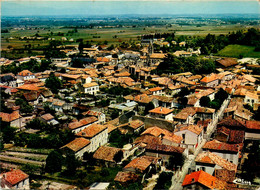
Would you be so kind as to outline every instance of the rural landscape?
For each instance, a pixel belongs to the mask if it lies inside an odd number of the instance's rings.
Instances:
[[[77,2],[63,1],[5,1],[1,2],[1,36],[0,79],[1,100],[0,113],[0,181],[2,189],[88,189],[92,190],[129,189],[157,190],[164,189],[176,190],[201,189],[241,190],[260,189],[260,25],[259,2],[251,0],[233,1],[161,1],[81,1]]]

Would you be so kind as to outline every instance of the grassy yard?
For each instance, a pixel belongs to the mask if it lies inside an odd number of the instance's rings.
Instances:
[[[216,55],[228,57],[234,57],[238,58],[241,54],[244,57],[249,57],[260,58],[260,52],[258,52],[254,51],[255,47],[250,46],[238,45],[228,45],[223,49],[219,51]]]

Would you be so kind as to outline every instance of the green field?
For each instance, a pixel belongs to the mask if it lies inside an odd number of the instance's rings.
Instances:
[[[234,57],[238,58],[242,56],[243,57],[247,57],[260,58],[260,52],[258,52],[254,51],[255,47],[250,46],[238,45],[228,45],[223,49],[219,51],[216,55],[220,56],[229,57]]]
[[[171,27],[154,26],[148,27],[138,27],[134,28],[130,27],[110,28],[81,29],[78,29],[78,33],[75,33],[68,35],[68,31],[73,29],[68,29],[61,27],[56,26],[49,29],[35,30],[20,30],[10,29],[10,33],[3,33],[1,41],[1,49],[6,50],[9,45],[15,48],[24,48],[24,45],[30,44],[34,47],[44,46],[48,45],[49,41],[47,40],[19,40],[19,37],[26,36],[33,36],[37,33],[43,37],[47,37],[52,32],[54,33],[51,37],[57,39],[55,40],[60,40],[62,36],[57,35],[58,32],[64,33],[64,37],[68,39],[74,39],[74,42],[65,42],[65,44],[79,44],[75,41],[80,38],[90,41],[94,43],[102,43],[106,40],[110,44],[116,44],[120,43],[124,41],[133,40],[137,40],[137,37],[143,35],[143,34],[175,32],[177,36],[186,35],[205,36],[209,33],[218,35],[223,34],[227,34],[231,31],[235,31],[243,29],[241,26],[234,25],[216,26],[204,26],[200,27],[192,26],[181,26],[175,25]],[[11,40],[6,40],[11,37],[15,38]],[[95,38],[95,36],[99,36],[101,38]],[[116,34],[117,38],[113,38]]]

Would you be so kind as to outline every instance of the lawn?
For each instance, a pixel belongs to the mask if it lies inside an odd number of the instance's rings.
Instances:
[[[245,57],[247,57],[260,58],[260,52],[258,52],[254,51],[255,47],[250,46],[238,45],[228,45],[223,49],[219,51],[216,55],[228,57],[234,57],[239,58],[240,56]]]

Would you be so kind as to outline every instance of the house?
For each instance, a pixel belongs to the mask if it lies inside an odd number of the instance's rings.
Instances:
[[[98,119],[96,117],[92,116],[91,117],[87,117],[82,119],[78,121],[76,121],[69,123],[68,127],[73,131],[71,132],[77,133],[83,130],[89,126],[93,124],[98,122]]]
[[[173,120],[173,113],[172,115],[173,110],[168,108],[162,107],[159,107],[155,108],[151,110],[149,110],[149,115],[150,117],[159,118],[171,121]]]
[[[159,163],[161,159],[159,158],[148,156],[142,156],[134,159],[123,168],[123,171],[127,171],[139,173],[147,173],[149,169],[154,168]]]
[[[175,104],[174,98],[170,97],[164,96],[153,95],[152,97],[157,100],[158,100],[158,106],[156,106],[156,107],[160,106],[168,108],[172,108],[176,105]]]
[[[42,103],[47,101],[48,99],[48,98],[52,97],[53,94],[52,93],[50,90],[44,90],[42,91],[33,91],[25,93],[23,95],[27,102],[31,104],[32,105],[37,105],[42,104]]]
[[[87,139],[80,137],[81,138],[77,138],[60,148],[61,149],[63,150],[61,151],[68,152],[73,152],[75,155],[77,157],[81,159],[82,159],[85,152],[90,152],[90,144],[91,142]]]
[[[130,102],[118,104],[111,104],[107,107],[111,110],[118,110],[122,113],[126,112],[133,111],[136,106],[139,105],[134,101],[132,101]]]
[[[108,141],[108,131],[107,127],[102,125],[97,124],[93,124],[83,130],[77,133],[76,132],[76,136],[82,137],[87,139],[91,142],[90,145],[89,150],[90,152],[94,152],[99,147],[107,143]]]
[[[92,83],[87,83],[83,84],[84,90],[84,91],[86,94],[90,94],[94,95],[97,94],[98,90],[99,92],[99,85],[95,82],[90,82]]]
[[[150,144],[145,147],[145,155],[154,157],[161,158],[164,164],[168,163],[169,161],[170,156],[174,156],[172,155],[178,156],[182,156],[182,154],[186,154],[187,156],[187,151],[185,151],[185,148],[168,145],[162,144]]]
[[[3,189],[30,189],[29,179],[29,175],[25,173],[21,170],[20,169],[16,169],[5,173],[1,173],[0,176],[0,181],[2,190]]]
[[[176,128],[175,127],[174,134],[182,137],[183,139],[181,146],[187,148],[191,150],[195,150],[195,149],[201,142],[203,138],[204,130],[203,132],[203,127],[201,127],[197,125],[181,125],[180,127]]]
[[[107,166],[112,167],[116,165],[116,163],[120,162],[121,161],[123,157],[123,153],[122,149],[113,147],[104,146],[100,146],[96,151],[93,156],[94,159],[98,160],[98,162],[103,163]]]
[[[54,126],[59,124],[60,123],[56,120],[55,119],[53,115],[52,117],[52,115],[48,113],[43,115],[40,117],[41,120],[49,124]]]
[[[153,95],[157,95],[162,96],[163,95],[162,88],[160,87],[153,87],[155,88],[151,88],[147,90]]]
[[[236,144],[243,143],[245,135],[245,125],[241,122],[238,120],[230,118],[232,117],[228,117],[222,120],[217,124],[217,128],[216,132],[215,139],[223,142]]]
[[[144,135],[143,135],[135,139],[135,142],[134,140],[133,145],[135,145],[141,148],[145,148],[147,145],[152,144],[162,144],[162,140],[161,137],[153,136],[152,136],[148,134]]]
[[[255,102],[256,104],[259,103],[259,95],[258,97],[257,93],[252,93],[247,91],[245,94],[244,102],[245,104],[249,104],[250,106],[254,106]]]
[[[196,171],[198,171],[202,170],[209,174],[219,178],[220,179],[225,181],[232,182],[235,178],[236,177],[237,165],[236,165],[217,155],[213,153],[209,152],[205,152],[198,154],[198,155],[195,160],[196,164]],[[216,173],[225,173],[225,175],[216,175]]]
[[[201,189],[199,190],[208,189],[218,189],[220,190],[225,189],[226,184],[227,183],[223,181],[201,170],[201,171],[194,172],[186,175],[183,181],[182,185],[184,190],[195,189]]]
[[[122,125],[118,126],[120,131],[124,133],[131,133],[129,134],[137,133],[143,129],[144,129],[144,122],[141,122],[143,121],[136,119],[138,120],[134,120]]]
[[[206,76],[200,80],[200,84],[203,86],[208,87],[215,87],[219,85],[219,76],[217,74],[213,73],[209,74],[211,75]]]
[[[94,116],[98,118],[98,123],[100,124],[104,124],[106,122],[106,118],[105,114],[99,111],[89,110],[90,111],[83,112],[82,115],[84,116],[89,115],[90,116]]]
[[[19,79],[23,81],[29,80],[30,79],[34,79],[35,77],[35,76],[31,71],[27,70],[24,70],[20,72],[17,74],[17,79]]]
[[[225,68],[233,66],[238,64],[238,63],[235,59],[231,58],[223,58],[216,60],[216,65],[220,67]]]
[[[51,107],[57,112],[63,112],[64,106],[65,108],[66,102],[64,101],[59,99],[49,98],[46,102],[50,103]]]
[[[146,129],[141,135],[143,135],[139,138],[140,142],[145,143],[147,143],[147,145],[156,143],[158,144],[162,144],[175,146],[179,146],[183,139],[181,136],[176,135],[173,133],[165,129],[162,129],[156,126]],[[157,137],[160,139],[153,139],[154,141],[152,142],[147,139],[149,138],[143,138],[142,140],[142,136],[146,136],[147,135]],[[137,138],[135,142],[136,144],[137,142]]]
[[[219,140],[213,140],[205,143],[205,144],[202,148],[204,152],[210,151],[215,154],[216,154],[221,157],[237,165],[240,163],[238,162],[239,156],[239,144],[230,144],[218,141]]]
[[[9,123],[11,127],[20,128],[22,127],[22,116],[20,115],[18,110],[16,111],[11,112],[13,113],[8,113],[0,112],[0,117],[2,120],[3,121]]]
[[[260,140],[260,121],[255,121],[251,120],[253,121],[246,121],[246,125],[244,126],[246,126],[245,137],[246,140]]]
[[[130,184],[135,182],[138,181],[139,177],[138,175],[133,172],[118,172],[115,178],[114,177],[114,181],[118,182],[122,184]]]

